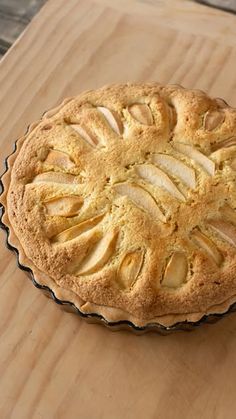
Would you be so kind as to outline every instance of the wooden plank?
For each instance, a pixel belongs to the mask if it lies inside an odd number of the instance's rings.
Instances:
[[[33,17],[45,3],[48,0],[0,0],[0,53],[3,55],[17,38],[20,34],[25,28]],[[236,13],[236,5],[235,0],[192,0],[194,1],[211,6]]]
[[[236,341],[236,316],[231,316],[216,325],[208,326],[190,334],[182,333],[163,338],[155,335],[136,336],[123,332],[113,334],[102,327],[87,324],[75,316],[63,312],[29,283],[25,274],[17,268],[15,258],[4,246],[5,237],[1,231],[0,263],[0,418],[60,418],[137,419],[141,418],[176,419],[234,419],[236,406],[234,387],[236,364],[234,349]],[[30,122],[40,117],[44,110],[59,102],[62,97],[76,94],[85,89],[97,87],[107,83],[131,80],[157,80],[161,82],[181,83],[188,87],[207,89],[212,96],[223,96],[236,107],[236,75],[235,71],[236,49],[236,17],[191,2],[174,0],[170,2],[162,0],[119,0],[111,2],[104,0],[50,0],[0,64],[0,106],[1,114],[0,137],[0,151],[2,159],[12,150],[13,140],[23,133]]]

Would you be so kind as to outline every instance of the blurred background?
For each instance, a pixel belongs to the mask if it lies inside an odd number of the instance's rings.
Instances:
[[[12,44],[19,36],[34,16],[39,10],[47,0],[0,0],[0,58],[3,56]]]
[[[47,0],[0,0],[0,59],[6,52],[10,47],[14,41],[18,38],[21,33],[29,23],[34,16],[40,9]],[[214,7],[228,11],[230,13],[236,13],[236,0],[182,0],[185,1],[195,1],[209,6],[210,7]],[[160,0],[156,0],[156,2],[163,2],[164,0]],[[165,0],[166,1],[171,4],[171,0]]]

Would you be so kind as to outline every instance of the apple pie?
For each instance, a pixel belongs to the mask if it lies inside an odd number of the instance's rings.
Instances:
[[[4,190],[0,200],[4,208],[2,220],[9,230],[9,242],[18,250],[20,262],[31,270],[37,283],[52,290],[58,300],[70,302],[83,314],[95,313],[110,322],[131,321],[137,328],[156,323],[168,327],[180,322],[198,322],[204,315],[226,312],[236,301],[236,111],[221,99],[212,99],[200,90],[188,90],[176,85],[162,85],[155,83],[129,84],[106,86],[100,89],[88,91],[65,101],[57,107],[45,113],[41,120],[31,125],[25,136],[17,141],[16,151],[8,158],[8,168],[2,179]]]

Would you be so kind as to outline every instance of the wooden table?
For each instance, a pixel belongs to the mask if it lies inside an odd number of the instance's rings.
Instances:
[[[48,0],[0,0],[0,59],[6,52],[21,33],[27,26],[31,20],[34,16],[46,2]],[[190,1],[194,1],[218,8],[222,8],[231,12],[236,13],[236,0],[188,0]]]
[[[196,332],[175,334],[165,337],[152,334],[137,337],[127,332],[113,333],[100,326],[89,325],[74,315],[62,312],[52,301],[46,299],[17,267],[14,255],[4,248],[5,234],[1,231],[0,269],[0,418],[29,419],[186,419],[234,419],[236,414],[235,380],[236,374],[236,315],[232,315],[215,325],[203,327]],[[185,1],[139,0],[50,0],[10,51],[2,60],[0,66],[0,108],[1,112],[0,139],[1,160],[12,151],[13,140],[23,133],[30,122],[38,118],[44,110],[59,102],[62,97],[76,94],[85,89],[97,87],[107,83],[131,80],[157,80],[161,82],[181,83],[188,87],[206,89],[212,96],[222,96],[236,107],[236,16]]]

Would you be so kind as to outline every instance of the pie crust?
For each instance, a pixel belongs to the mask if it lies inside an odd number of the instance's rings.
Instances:
[[[31,125],[26,135],[17,141],[17,148],[8,160],[8,169],[2,178],[4,191],[0,199],[4,209],[2,220],[9,230],[9,243],[18,250],[20,263],[31,269],[37,283],[49,287],[58,299],[71,302],[83,313],[97,313],[110,322],[127,320],[139,327],[157,323],[167,327],[182,321],[197,322],[206,314],[224,313],[236,300],[236,190],[235,186],[236,168],[236,110],[230,107],[221,99],[211,99],[202,91],[188,90],[176,85],[163,86],[156,83],[106,86],[98,90],[86,92],[63,103],[45,114],[41,120]]]

